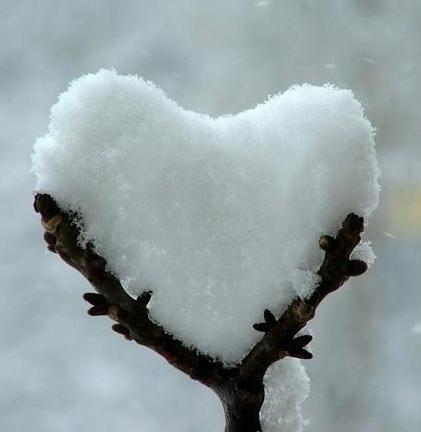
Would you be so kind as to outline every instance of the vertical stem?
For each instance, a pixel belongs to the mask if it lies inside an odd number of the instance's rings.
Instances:
[[[261,432],[261,429],[259,417],[259,411],[250,411],[242,413],[241,417],[234,417],[230,411],[225,411],[226,425],[225,432]]]
[[[238,380],[233,380],[224,383],[222,387],[214,389],[222,403],[224,410],[226,421],[225,432],[261,432],[261,428],[259,415],[261,406],[264,398],[264,393],[263,384],[259,383],[251,388],[245,387]]]

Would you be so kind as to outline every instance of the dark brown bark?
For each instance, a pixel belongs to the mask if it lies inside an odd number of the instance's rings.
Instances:
[[[152,294],[147,291],[135,300],[126,293],[117,277],[106,270],[106,260],[94,252],[91,244],[84,248],[78,244],[79,228],[75,222],[76,215],[61,211],[52,197],[46,194],[36,194],[34,208],[41,216],[41,220],[45,230],[44,238],[50,250],[59,254],[62,259],[85,276],[98,293],[86,293],[83,298],[93,306],[87,311],[92,316],[107,315],[116,322],[112,327],[115,331],[125,337],[153,350],[162,356],[172,365],[213,390],[219,397],[224,407],[226,418],[226,432],[253,432],[260,431],[259,413],[264,398],[263,377],[268,367],[274,362],[287,356],[302,358],[311,358],[311,354],[304,348],[311,340],[310,336],[295,336],[314,317],[317,306],[330,293],[336,290],[351,276],[356,276],[364,272],[367,267],[364,262],[357,260],[350,260],[350,254],[360,241],[363,228],[363,219],[353,214],[348,215],[336,237],[322,236],[319,241],[319,245],[325,252],[324,260],[318,272],[321,278],[320,284],[309,299],[296,298],[278,320],[270,310],[261,311],[265,322],[255,324],[253,328],[264,333],[262,338],[237,367],[226,367],[220,362],[187,347],[178,339],[166,332],[164,328],[150,319],[147,306]]]

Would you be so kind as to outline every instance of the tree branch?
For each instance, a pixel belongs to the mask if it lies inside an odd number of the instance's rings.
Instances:
[[[193,349],[187,347],[179,340],[167,332],[150,318],[147,306],[152,294],[147,291],[135,300],[127,294],[116,276],[106,270],[106,260],[94,252],[92,245],[88,243],[85,248],[81,247],[78,241],[80,230],[75,222],[77,214],[62,211],[51,196],[47,194],[36,194],[34,204],[35,211],[41,214],[41,221],[45,229],[44,238],[50,250],[59,254],[62,259],[85,276],[98,293],[86,293],[83,298],[93,306],[87,311],[91,316],[107,315],[116,322],[111,328],[119,334],[153,350],[165,358],[169,363],[189,376],[214,390],[222,401],[227,418],[226,431],[255,432],[260,429],[259,412],[264,398],[263,377],[268,367],[274,362],[287,356],[307,359],[313,357],[304,347],[310,342],[311,336],[297,334],[315,314],[316,308],[327,295],[336,290],[351,276],[356,276],[363,273],[367,267],[363,261],[349,259],[354,247],[360,242],[363,229],[363,219],[354,214],[348,214],[336,237],[324,236],[320,238],[319,245],[325,252],[324,260],[318,272],[321,282],[308,300],[296,298],[277,321],[272,311],[264,310],[264,322],[255,324],[254,328],[265,333],[261,340],[254,346],[246,357],[236,367],[229,367]]]
[[[356,276],[365,272],[367,268],[367,264],[359,260],[350,260],[350,256],[356,245],[360,242],[363,229],[363,218],[351,213],[346,218],[336,237],[322,236],[319,241],[319,245],[325,252],[324,260],[318,272],[321,281],[309,299],[305,300],[299,298],[295,299],[279,319],[268,328],[264,336],[243,360],[240,367],[240,373],[243,378],[258,377],[262,379],[268,367],[274,362],[283,357],[296,353],[306,356],[306,352],[303,348],[302,342],[308,342],[312,339],[301,339],[305,336],[294,339],[295,335],[314,317],[317,306],[330,293],[335,291],[346,282],[350,276]]]
[[[135,300],[126,293],[119,280],[111,273],[106,270],[106,261],[92,250],[92,246],[88,244],[87,248],[82,248],[78,243],[79,230],[74,221],[75,215],[65,213],[60,210],[54,200],[48,194],[39,194],[35,196],[34,209],[41,214],[42,223],[46,231],[44,236],[50,250],[59,254],[62,259],[81,273],[92,285],[101,296],[96,296],[90,292],[83,297],[94,306],[88,311],[92,316],[107,315],[120,325],[114,329],[140,344],[152,349],[163,357],[171,364],[194,379],[206,385],[215,380],[215,376],[219,376],[226,368],[220,363],[194,350],[188,348],[180,341],[166,332],[162,327],[150,319],[147,306],[150,297],[150,293],[143,294]]]

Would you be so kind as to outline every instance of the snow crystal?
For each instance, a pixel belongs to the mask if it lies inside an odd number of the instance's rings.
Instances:
[[[318,284],[321,280],[321,277],[317,274],[309,270],[293,269],[291,272],[292,285],[294,290],[298,297],[305,299],[309,298]]]
[[[371,242],[369,241],[364,241],[366,242],[362,242],[356,246],[352,253],[350,257],[352,259],[358,259],[363,261],[366,262],[367,266],[369,267],[375,262],[376,256],[371,246]]]
[[[297,268],[316,272],[323,255],[317,246],[320,234],[335,234],[345,216],[352,211],[367,218],[378,203],[378,175],[372,128],[351,91],[327,86],[295,86],[254,108],[235,115],[214,118],[182,109],[153,84],[135,76],[120,76],[114,71],[102,70],[75,80],[52,108],[48,134],[36,141],[32,167],[37,177],[37,191],[50,193],[62,208],[78,210],[84,221],[83,240],[92,240],[98,253],[106,258],[109,267],[124,283],[125,289],[134,297],[148,289],[154,291],[150,311],[152,318],[187,344],[226,362],[238,362],[261,336],[251,325],[260,321],[265,308],[281,313],[296,295],[297,285],[291,282],[291,271]],[[304,284],[298,290],[309,290],[309,284]]]
[[[260,412],[260,420],[262,428],[262,432],[299,432],[303,430],[304,422],[301,412],[301,405],[307,397],[309,393],[309,379],[303,366],[298,359],[286,358],[276,362],[269,367],[264,378],[265,397]]]

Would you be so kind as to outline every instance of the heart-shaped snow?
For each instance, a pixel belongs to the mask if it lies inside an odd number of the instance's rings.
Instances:
[[[303,296],[309,294],[317,281],[314,272],[322,262],[317,240],[321,233],[334,233],[345,216],[352,211],[367,217],[376,206],[378,197],[377,170],[372,129],[351,92],[330,87],[296,86],[256,107],[232,116],[214,118],[184,110],[151,83],[134,76],[118,76],[114,71],[102,71],[75,80],[52,109],[49,133],[37,141],[33,158],[38,191],[51,193],[63,209],[79,210],[86,228],[82,240],[93,240],[98,252],[107,259],[109,268],[120,278],[128,292],[136,296],[146,289],[152,290],[151,317],[184,342],[226,362],[238,362],[260,336],[251,326],[261,320],[265,307],[279,314],[298,293]]]

